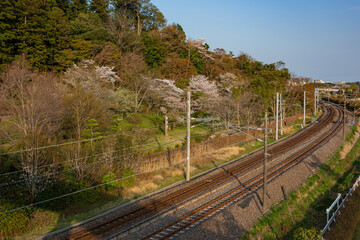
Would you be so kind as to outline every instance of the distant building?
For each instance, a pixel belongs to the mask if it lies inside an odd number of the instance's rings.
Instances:
[[[340,91],[340,89],[334,88],[318,88],[319,91],[326,92],[331,92],[335,93]]]
[[[314,80],[314,83],[321,84],[326,83],[322,80]]]

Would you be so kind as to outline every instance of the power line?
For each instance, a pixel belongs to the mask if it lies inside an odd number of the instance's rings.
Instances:
[[[179,138],[172,141],[165,143],[157,145],[157,146],[134,152],[110,158],[105,160],[99,161],[92,163],[80,166],[81,168],[84,167],[89,167],[100,163],[107,162],[110,160],[114,160],[119,158],[122,157],[131,156],[141,152],[145,152],[145,151],[160,147],[161,146],[167,145],[184,139],[180,138]],[[74,170],[79,169],[79,167],[75,167],[73,168],[64,170],[50,173],[45,175],[35,176],[30,178],[9,182],[8,182],[0,184],[0,187],[6,186],[10,186],[16,184],[24,182],[30,179],[36,179],[45,177],[49,177],[60,173],[67,172]],[[123,149],[117,151],[101,153],[94,155],[78,158],[62,162],[63,163],[72,162],[78,160],[86,159],[95,156],[103,155],[109,153],[114,153],[119,152],[125,150]],[[196,138],[214,135],[212,134],[203,134],[205,135],[195,136],[192,138]],[[22,170],[20,170],[16,172],[25,172]],[[0,175],[1,176],[6,174],[10,174],[11,173],[7,173]],[[41,169],[45,167],[47,167],[43,166],[38,169]],[[46,166],[49,166],[53,165],[52,163]],[[235,133],[235,131],[231,132],[228,133]],[[59,163],[54,163],[57,164],[61,164]]]
[[[163,125],[159,125],[157,126],[151,127],[147,127],[141,128],[131,131],[125,131],[118,134],[109,135],[105,136],[102,136],[94,138],[79,140],[68,142],[57,144],[50,145],[39,147],[28,149],[14,151],[2,153],[0,153],[0,156],[14,154],[19,153],[28,152],[36,150],[40,150],[50,148],[61,146],[69,145],[77,143],[87,142],[96,140],[119,136],[129,133],[135,133],[142,130],[143,129],[154,129],[159,127]]]
[[[28,205],[14,209],[4,212],[0,213],[0,215],[6,214],[9,213],[23,209],[29,207],[37,206],[37,205],[41,204],[55,200],[69,196],[79,193],[89,190],[99,187],[107,185],[113,183],[136,176],[154,171],[164,168],[166,167],[159,167],[160,168],[157,168],[142,172],[137,174],[133,174],[133,175],[118,179],[105,183],[94,186],[84,189],[70,193],[66,194],[56,197]],[[175,166],[180,164],[186,160],[182,160],[182,161],[176,163],[172,165],[173,164],[169,164],[169,166],[165,166],[167,167],[171,166]]]
[[[98,156],[102,155],[115,153],[120,152],[126,150],[135,148],[148,145],[155,143],[158,143],[158,141],[154,141],[152,142],[147,143],[140,145],[138,145],[126,148],[121,149],[114,151],[104,152],[88,156],[79,158],[72,159],[65,161],[53,163],[45,165],[40,166],[39,169],[40,169],[51,166],[57,165],[74,161],[84,159]],[[15,171],[7,173],[0,174],[0,177],[6,175],[13,174],[25,171],[23,170],[17,170],[19,171]],[[161,146],[161,144],[157,145],[160,146]]]
[[[114,160],[119,158],[122,157],[131,156],[137,154],[135,153],[143,152],[149,150],[165,145],[170,144],[183,139],[177,139],[170,142],[165,143],[158,146],[142,150],[135,152],[114,157],[112,157],[109,159],[104,160],[95,162],[93,163],[82,165],[81,166],[68,169],[50,173],[45,175],[35,176],[25,179],[9,182],[4,183],[0,184],[0,187],[5,187],[28,181],[29,180],[42,178],[46,177],[50,177],[57,174],[67,172],[81,168],[88,167],[95,165],[100,163],[107,162],[110,160]],[[113,165],[115,166],[119,164],[121,164],[120,163]],[[73,160],[77,160],[79,159],[75,159]]]
[[[154,143],[158,143],[158,141],[155,141],[141,145],[138,145],[127,148],[124,148],[119,150],[107,152],[104,152],[88,156],[79,158],[71,159],[66,161],[53,163],[41,166],[41,167],[38,168],[41,169],[47,167],[61,164],[75,161],[85,159],[102,155],[115,153],[117,152],[121,152],[121,151],[135,148],[146,145],[149,145]],[[24,172],[24,170],[17,170],[19,171],[15,171],[7,173],[0,174],[0,177],[3,176]],[[214,135],[212,134],[226,133],[226,131],[222,131],[224,132],[217,132],[217,133],[201,135],[197,136],[193,136],[192,138],[198,138],[208,136]],[[164,145],[165,144],[159,144],[157,147]],[[148,150],[150,149],[146,149],[144,150]],[[179,132],[182,133],[184,132]],[[152,149],[154,148],[149,148]],[[141,150],[140,152],[142,152]]]
[[[144,171],[140,173],[134,174],[133,175],[118,179],[105,183],[90,187],[81,190],[66,194],[56,197],[28,205],[14,209],[0,213],[0,215],[6,214],[9,213],[20,210],[25,208],[30,207],[36,206],[41,204],[55,200],[69,196],[79,193],[89,190],[99,187],[107,185],[113,183],[133,177],[147,173],[151,172],[168,167],[178,165],[184,162],[187,159],[183,159],[178,162],[172,164],[170,163],[169,165],[156,168],[150,170]],[[215,150],[211,152],[197,155],[192,157],[193,158],[213,153],[215,151],[217,151],[226,147],[232,146],[248,140],[245,140],[229,145],[223,147]]]

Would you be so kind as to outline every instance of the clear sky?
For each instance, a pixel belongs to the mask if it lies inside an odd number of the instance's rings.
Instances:
[[[345,81],[360,81],[360,0],[216,0],[151,0],[163,12],[169,24],[178,22],[184,29],[188,38],[195,39],[204,38],[212,49],[223,48],[237,55],[242,52],[246,53],[258,60],[267,63],[272,63],[280,60],[284,62],[291,72],[297,75],[334,82]]]

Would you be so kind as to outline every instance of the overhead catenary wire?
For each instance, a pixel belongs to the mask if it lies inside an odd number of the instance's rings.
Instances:
[[[35,203],[24,206],[10,210],[3,212],[0,213],[0,215],[2,215],[13,212],[30,207],[36,206],[45,203],[59,199],[73,195],[79,193],[93,189],[100,187],[117,182],[123,180],[133,177],[159,170],[165,168],[173,166],[177,166],[186,161],[186,158],[183,159],[175,163],[170,163],[169,165],[151,169],[140,173],[134,174],[129,176],[104,183],[100,184],[90,187],[77,191],[52,198]],[[197,155],[192,157],[193,158],[202,156],[213,153],[215,151],[217,151],[226,147],[232,146],[240,143],[246,141],[250,141],[248,140],[242,140],[242,141],[231,144],[207,153]]]
[[[78,160],[86,159],[90,158],[107,154],[112,154],[126,150],[135,148],[140,147],[140,146],[140,145],[130,147],[108,152],[104,152],[79,158],[71,159],[66,161],[58,162],[53,163],[41,166],[41,167],[38,168],[41,169],[48,167],[51,167],[61,164],[72,162]],[[216,134],[225,133],[228,131],[221,131],[223,132],[218,132],[210,134],[206,134],[202,135],[194,136],[191,138],[197,138],[209,136]],[[3,176],[24,172],[24,170],[20,170],[16,171],[5,173],[0,174],[0,177]],[[132,155],[135,153],[141,152],[159,147],[165,144],[159,144],[155,147],[153,147],[149,149],[142,150],[135,152],[129,154],[133,154]],[[152,142],[143,144],[141,146],[153,144],[154,143],[158,143],[158,141],[154,141]],[[1,183],[0,185],[1,187]]]
[[[107,154],[111,154],[119,152],[126,150],[132,149],[148,145],[155,143],[158,143],[157,147],[161,146],[158,141],[154,141],[152,142],[147,143],[140,145],[136,145],[131,147],[125,148],[120,149],[112,151],[104,152],[96,154],[83,157],[79,158],[71,159],[66,161],[51,163],[52,164],[43,165],[40,167],[39,168],[41,169],[46,167],[50,167],[56,165],[62,164],[78,160],[90,158]],[[25,171],[23,170],[17,170],[19,171],[15,171],[7,173],[0,174],[0,177],[6,175],[13,174]],[[153,149],[152,147],[151,149]]]
[[[179,138],[172,141],[165,143],[146,149],[137,151],[122,155],[109,158],[101,161],[97,161],[93,163],[82,165],[68,169],[49,173],[44,175],[28,177],[20,180],[15,180],[13,181],[0,184],[0,187],[6,187],[20,183],[28,181],[28,180],[37,179],[54,176],[61,173],[68,172],[75,170],[80,168],[81,169],[85,167],[90,167],[97,164],[107,162],[111,160],[114,160],[123,157],[132,156],[138,153],[143,152],[166,145],[182,140],[183,140],[183,138]],[[92,156],[87,156],[89,157],[84,157],[78,158],[71,160],[74,161],[84,159],[91,157]],[[209,136],[213,134],[206,134],[198,136],[199,137]],[[232,132],[228,132],[231,133],[235,133],[236,131]],[[119,164],[121,164],[120,163],[113,165],[115,166]],[[101,155],[103,154],[98,154]]]
[[[118,134],[114,134],[110,135],[102,136],[94,138],[85,139],[67,142],[57,144],[49,145],[38,147],[27,149],[13,151],[2,153],[0,153],[0,156],[8,155],[13,154],[27,152],[38,150],[40,150],[62,146],[70,145],[78,143],[93,141],[101,139],[104,139],[119,136],[124,135],[128,133],[135,133],[144,129],[154,129],[164,125],[156,125],[158,126],[150,127],[146,127],[140,128],[133,130],[125,131]]]
[[[114,160],[123,157],[135,155],[137,153],[142,152],[153,149],[158,147],[160,146],[155,146],[157,147],[154,147],[142,150],[135,152],[130,153],[118,156],[112,157],[109,159],[104,160],[95,162],[93,163],[82,165],[81,165],[78,167],[76,167],[64,170],[58,171],[43,175],[30,177],[15,181],[9,182],[4,183],[0,184],[0,187],[5,187],[9,186],[28,181],[29,180],[42,178],[49,177],[56,175],[61,173],[68,172],[81,168],[88,167],[101,163],[107,162],[110,160]],[[181,138],[179,139],[173,140],[173,141],[162,144],[161,146],[170,144],[180,140],[184,140]],[[115,167],[117,165],[121,163],[119,163],[118,164],[114,164]]]

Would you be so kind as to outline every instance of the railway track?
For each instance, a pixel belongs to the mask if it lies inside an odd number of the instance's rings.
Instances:
[[[226,207],[242,199],[250,193],[263,185],[263,174],[258,174],[258,175],[247,181],[241,185],[234,188],[188,213],[175,221],[143,238],[144,239],[171,239],[191,227],[194,227],[201,222],[205,220]],[[339,113],[335,124],[329,131],[323,134],[313,142],[307,145],[304,149],[293,154],[290,157],[270,168],[268,172],[268,181],[272,180],[277,176],[295,165],[305,157],[311,153],[328,140],[340,130],[343,120],[343,111],[337,108],[336,110],[332,109],[332,112],[336,111]],[[330,109],[335,107],[329,107]]]
[[[91,239],[96,238],[102,234],[111,231],[112,229],[127,225],[132,222],[137,222],[143,220],[145,216],[151,215],[152,213],[164,211],[174,205],[184,202],[193,197],[202,193],[211,187],[222,184],[226,181],[229,181],[234,175],[242,173],[262,163],[263,157],[261,153],[254,153],[246,160],[229,167],[226,171],[215,174],[214,175],[192,184],[189,184],[179,191],[171,193],[165,196],[160,198],[153,202],[127,212],[110,220],[93,227],[76,232],[66,239]],[[310,126],[294,135],[291,140],[278,142],[269,148],[269,152],[272,151],[272,158],[309,139],[315,131],[320,131],[325,128],[328,124],[332,122],[335,115],[335,111],[339,111],[339,117],[340,119],[341,111],[329,106],[322,105],[323,111],[324,112],[319,118],[317,123]],[[242,187],[247,187],[247,193],[248,192],[261,185],[261,181],[257,181],[262,177],[257,175],[257,178],[245,183]],[[232,196],[238,196],[241,191],[243,195],[246,194],[243,190],[237,189],[217,201],[221,201]],[[274,177],[271,171],[275,171],[272,167],[269,171],[269,177]],[[152,238],[161,232],[151,236]],[[207,206],[210,210],[213,207]],[[277,167],[281,168],[284,166],[279,166]],[[200,210],[207,212],[204,209]],[[224,207],[222,204],[220,208]],[[176,229],[182,229],[181,227]]]

